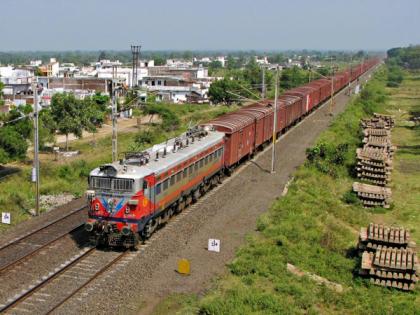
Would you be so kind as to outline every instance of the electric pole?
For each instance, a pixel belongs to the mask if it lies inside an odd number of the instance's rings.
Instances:
[[[118,157],[117,138],[117,99],[116,90],[117,70],[117,66],[113,66],[113,70],[112,91],[112,162],[116,161]]]
[[[275,90],[274,108],[273,123],[273,133],[272,156],[271,169],[271,173],[274,174],[275,172],[275,146],[276,142],[277,116],[277,111],[278,95],[279,75],[279,68],[277,65],[276,71]]]
[[[332,117],[333,114],[334,104],[334,72],[332,60],[333,60],[331,56],[331,88],[330,105],[329,113]]]
[[[262,93],[261,95],[262,99],[265,99],[266,95],[265,78],[265,68],[266,67],[262,66]]]
[[[37,88],[38,82],[37,77],[34,77],[33,88],[34,115],[34,130],[35,128],[34,137],[34,163],[32,173],[32,179],[35,183],[36,196],[35,201],[35,215],[39,217],[40,211],[40,172],[39,167],[40,169],[39,158],[39,120],[38,97],[37,95],[38,91],[38,86]]]
[[[351,85],[352,69],[352,55],[350,52],[350,58],[349,71],[350,79],[349,77],[348,90],[348,95],[351,96]]]
[[[141,46],[139,45],[131,45],[132,59],[132,65],[133,69],[132,76],[132,87],[137,87],[138,85],[138,76],[139,58]]]

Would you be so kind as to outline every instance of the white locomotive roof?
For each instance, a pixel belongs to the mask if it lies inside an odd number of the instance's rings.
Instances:
[[[181,137],[171,139],[166,142],[156,145],[144,151],[148,153],[150,158],[148,163],[141,165],[139,163],[136,165],[128,160],[122,162],[124,163],[116,162],[105,165],[117,172],[113,176],[120,178],[140,179],[153,173],[157,175],[194,156],[200,152],[220,142],[224,138],[224,133],[212,130],[207,132],[207,135],[202,137],[195,137],[194,143],[190,137],[189,139],[189,143],[186,147],[186,133],[182,134]],[[107,170],[102,166],[91,171],[89,176],[110,176]],[[175,152],[173,151],[174,145],[177,139],[181,139],[183,146],[176,146]],[[163,157],[163,153],[166,146],[167,152],[165,157]],[[159,156],[156,160],[156,152],[159,152]]]

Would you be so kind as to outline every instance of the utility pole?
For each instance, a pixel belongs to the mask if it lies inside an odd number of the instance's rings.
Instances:
[[[32,173],[32,179],[35,183],[36,196],[35,201],[35,215],[39,217],[40,211],[40,179],[39,148],[39,119],[38,98],[38,94],[37,96],[38,91],[37,84],[38,86],[38,81],[37,77],[34,77],[33,88],[34,113],[34,126],[35,130],[34,135],[34,163]]]
[[[261,96],[264,100],[266,96],[265,78],[265,68],[266,67],[262,66],[262,92]]]
[[[350,79],[349,77],[348,90],[348,95],[351,96],[351,85],[352,69],[352,55],[350,52],[350,58],[349,71]]]
[[[278,96],[279,76],[279,68],[277,65],[276,71],[275,90],[274,108],[273,127],[273,134],[272,139],[273,137],[272,152],[271,172],[273,175],[275,172],[275,146],[276,142],[277,116],[277,110]]]
[[[334,102],[334,72],[332,60],[332,56],[331,58],[331,88],[330,105],[329,113],[332,117],[333,116]]]
[[[138,76],[138,74],[139,58],[141,46],[139,45],[131,45],[132,59],[132,65],[133,69],[132,76],[132,85],[133,87],[137,87],[138,85],[138,80],[137,82]]]
[[[112,91],[112,162],[116,161],[118,157],[117,138],[117,99],[116,90],[117,70],[117,66],[113,66],[113,70]]]
[[[311,81],[311,79],[312,69],[309,65],[308,83],[312,82]]]

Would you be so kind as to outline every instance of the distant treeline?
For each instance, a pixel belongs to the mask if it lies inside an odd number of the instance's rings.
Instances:
[[[393,48],[387,51],[388,59],[388,63],[410,69],[420,69],[420,44],[415,46],[403,47]]]
[[[193,58],[220,56],[220,55],[229,56],[243,60],[247,60],[254,55],[267,56],[270,62],[275,63],[282,62],[288,58],[294,58],[298,56],[311,56],[311,60],[323,60],[328,56],[333,56],[338,61],[348,61],[350,54],[356,58],[360,58],[369,54],[363,51],[354,52],[338,51],[293,50],[283,51],[256,51],[258,50],[242,51],[215,50],[213,51],[141,51],[141,59],[154,59],[157,66],[165,63],[166,59],[177,58],[189,60]],[[62,63],[73,63],[77,65],[88,65],[93,62],[103,59],[118,60],[125,64],[130,64],[132,61],[132,55],[130,50],[109,50],[87,51],[75,50],[77,51],[24,51],[0,52],[0,64],[7,65],[7,64],[22,65],[28,64],[32,60],[42,60],[45,64],[52,57],[56,58]]]

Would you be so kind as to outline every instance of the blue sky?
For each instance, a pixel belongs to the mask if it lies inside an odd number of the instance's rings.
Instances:
[[[140,43],[145,50],[215,50],[219,49],[240,50],[254,49],[261,50],[316,49],[387,49],[391,47],[420,43],[420,0],[319,0],[315,1],[303,0],[278,1],[272,0],[223,0],[179,0],[173,1],[111,0],[1,0],[1,22],[0,51],[21,50],[90,50],[109,49],[126,50],[131,44]]]

